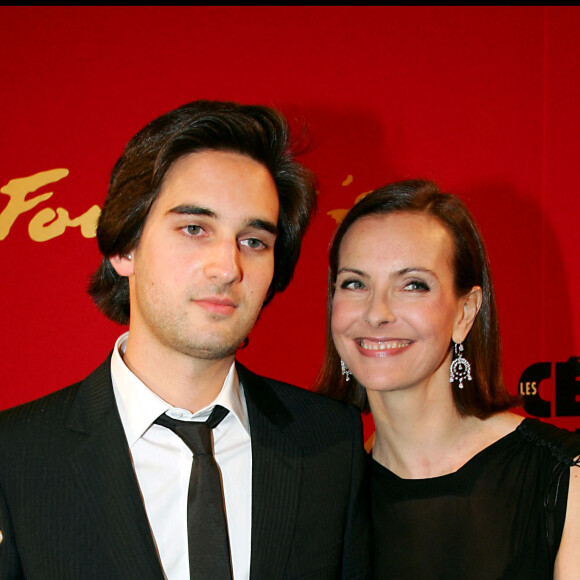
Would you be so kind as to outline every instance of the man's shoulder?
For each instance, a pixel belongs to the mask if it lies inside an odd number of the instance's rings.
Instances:
[[[343,409],[347,408],[347,405],[304,387],[298,386],[281,380],[258,374],[238,363],[237,366],[238,373],[242,381],[250,379],[251,381],[258,382],[263,381],[278,394],[289,400],[295,400],[298,402],[305,402],[312,405],[318,405],[331,408]]]
[[[83,384],[89,379],[106,374],[108,359],[86,377],[79,381],[33,400],[5,410],[0,411],[0,432],[8,430],[12,431],[20,427],[26,429],[43,426],[47,426],[54,423],[59,423],[70,411],[75,402]]]
[[[293,384],[268,377],[260,377],[270,384],[275,390],[289,400],[295,400],[297,403],[301,403],[310,406],[322,407],[330,409],[334,409],[343,411],[347,410],[349,406],[305,387],[301,387]]]
[[[76,383],[36,399],[2,411],[0,411],[0,430],[4,428],[13,428],[19,425],[25,427],[43,423],[55,416],[60,415],[74,400],[82,381]]]
[[[334,400],[319,393],[280,380],[257,374],[238,364],[238,373],[247,397],[263,408],[270,410],[276,409],[285,411],[292,416],[293,422],[308,423],[324,421],[337,424],[351,423],[360,419],[360,412],[352,406]]]

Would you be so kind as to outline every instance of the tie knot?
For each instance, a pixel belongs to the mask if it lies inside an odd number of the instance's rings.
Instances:
[[[213,455],[212,444],[211,429],[215,428],[223,419],[227,415],[229,411],[221,406],[215,406],[209,418],[204,422],[178,420],[164,414],[157,418],[155,423],[170,429],[176,433],[186,444],[190,449],[194,455]]]

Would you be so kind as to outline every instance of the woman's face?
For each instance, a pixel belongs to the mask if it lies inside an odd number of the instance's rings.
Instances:
[[[423,214],[397,212],[389,214],[364,217],[353,224],[344,237],[340,246],[338,272],[333,300],[331,330],[337,351],[359,382],[369,390],[390,391],[413,388],[435,381],[448,389],[451,357],[450,340],[463,340],[468,330],[462,329],[466,300],[455,296],[452,265],[453,249],[450,234],[439,221]]]

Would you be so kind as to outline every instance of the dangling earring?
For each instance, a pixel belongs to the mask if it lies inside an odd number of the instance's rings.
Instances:
[[[472,381],[470,364],[462,355],[464,348],[461,342],[457,343],[454,343],[454,350],[456,357],[452,362],[450,368],[450,383],[454,383],[454,380],[459,380],[459,389],[463,389],[463,380],[466,379]]]
[[[341,359],[341,374],[347,378],[345,380],[348,382],[352,373],[349,370],[345,362]]]

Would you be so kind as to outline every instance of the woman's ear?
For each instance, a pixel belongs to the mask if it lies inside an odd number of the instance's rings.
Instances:
[[[454,342],[459,343],[464,341],[472,327],[475,319],[481,307],[482,301],[482,289],[478,286],[474,286],[471,291],[462,297],[459,302],[460,306],[452,337]]]
[[[119,275],[124,277],[128,277],[134,274],[133,252],[130,252],[126,255],[118,255],[112,256],[108,259],[115,270]]]

